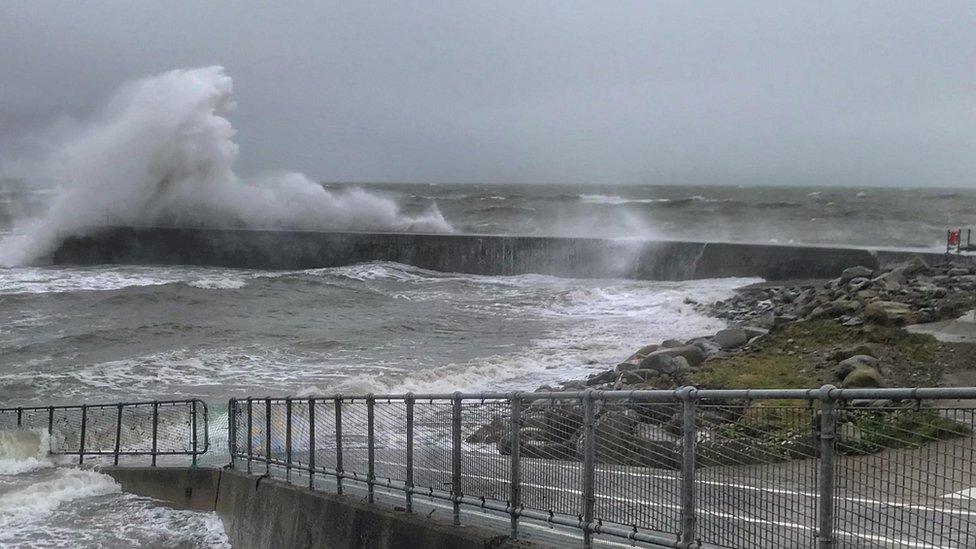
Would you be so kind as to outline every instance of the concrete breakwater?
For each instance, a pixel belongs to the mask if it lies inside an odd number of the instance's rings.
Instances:
[[[172,508],[200,511],[215,511],[221,520],[232,546],[237,549],[284,547],[410,549],[433,547],[450,549],[521,548],[546,546],[512,540],[503,534],[471,526],[454,526],[440,519],[397,511],[381,504],[372,505],[353,498],[309,489],[271,478],[251,476],[231,469],[141,467],[137,468],[111,467],[101,471],[115,478],[125,492],[152,498]]]
[[[626,278],[646,280],[679,280],[739,276],[757,276],[770,280],[836,277],[846,268],[859,264],[876,270],[920,254],[930,265],[944,261],[944,254],[893,250],[735,243],[492,235],[286,231],[230,229],[112,227],[92,231],[88,235],[66,237],[47,259],[56,264],[176,264],[268,269],[296,269],[334,267],[369,261],[392,261],[439,271],[489,275],[510,275],[534,273],[583,278]]]

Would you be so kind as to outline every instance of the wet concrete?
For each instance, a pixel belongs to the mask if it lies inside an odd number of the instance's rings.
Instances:
[[[113,227],[94,230],[89,235],[69,237],[47,258],[54,264],[174,264],[266,269],[302,269],[340,266],[371,261],[392,261],[438,271],[491,275],[513,275],[531,273],[583,278],[626,278],[646,280],[678,280],[741,276],[757,276],[769,280],[835,277],[848,267],[860,264],[877,270],[920,254],[931,265],[945,260],[944,254],[894,250],[733,243],[486,235],[332,232],[213,229]],[[970,262],[967,256],[957,260]]]

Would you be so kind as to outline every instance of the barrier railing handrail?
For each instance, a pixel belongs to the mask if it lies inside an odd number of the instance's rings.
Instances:
[[[23,427],[23,417],[25,413],[38,412],[47,412],[46,430],[48,435],[54,434],[54,412],[76,411],[80,413],[78,428],[78,449],[49,449],[50,455],[77,455],[81,464],[86,456],[114,456],[114,465],[118,465],[120,456],[151,456],[151,466],[156,466],[158,456],[170,456],[183,455],[190,456],[196,462],[197,457],[208,452],[210,447],[209,432],[209,410],[206,402],[200,399],[172,399],[89,404],[9,407],[0,408],[0,418],[3,414],[16,413],[16,427]],[[190,423],[188,448],[175,450],[159,448],[159,408],[184,406],[188,407],[186,420]],[[151,425],[152,429],[151,447],[147,449],[124,450],[121,446],[124,412],[128,409],[139,409],[152,407]],[[86,436],[89,431],[89,410],[116,409],[114,444],[112,449],[86,446]],[[202,443],[197,437],[201,426],[203,437]]]
[[[843,410],[854,410],[870,401],[901,410],[922,411],[922,400],[976,399],[976,387],[952,388],[839,388],[829,385],[814,389],[708,390],[687,386],[672,390],[615,391],[590,389],[581,391],[366,394],[329,394],[295,397],[252,397],[229,399],[229,443],[232,467],[237,459],[246,462],[249,473],[253,463],[263,463],[266,475],[272,472],[271,466],[284,468],[289,479],[293,470],[308,473],[309,487],[314,487],[315,474],[333,477],[341,494],[344,480],[365,484],[370,502],[378,482],[374,467],[376,447],[373,412],[384,403],[405,403],[406,438],[403,479],[384,478],[383,487],[405,493],[407,510],[412,509],[415,494],[450,502],[457,522],[461,506],[474,506],[510,515],[514,536],[523,517],[580,529],[587,547],[597,532],[670,547],[694,547],[700,544],[696,491],[701,490],[696,476],[700,430],[696,414],[731,404],[748,409],[751,401],[794,400],[807,402],[793,408],[806,410],[814,424],[810,427],[817,441],[809,456],[817,460],[816,523],[808,527],[816,533],[818,548],[831,547],[835,539],[835,517],[838,432]],[[654,532],[607,523],[594,515],[594,484],[596,431],[595,403],[611,404],[626,401],[663,406],[668,410],[678,410],[680,433],[676,457],[680,483],[680,518],[675,539]],[[569,403],[582,414],[577,458],[581,465],[581,498],[579,515],[530,507],[521,498],[521,455],[524,412],[539,400],[560,404]],[[483,494],[464,494],[460,486],[465,457],[475,459],[478,455],[462,448],[461,415],[467,409],[494,402],[509,405],[507,438],[511,467],[508,478],[511,492],[505,498]],[[445,428],[442,442],[451,459],[440,466],[449,491],[433,485],[427,488],[414,487],[414,406],[421,403],[440,404],[437,418],[427,420]],[[296,405],[307,411],[306,432],[307,458],[295,460],[293,426],[298,423],[293,416]],[[344,450],[343,415],[359,410],[360,430],[350,435],[358,446]],[[333,432],[315,432],[316,407],[332,406]],[[317,436],[333,442],[334,463],[327,466],[316,462]],[[361,460],[358,466],[342,460],[348,458]],[[763,409],[776,410],[778,403],[771,403]],[[907,401],[915,405],[892,404]]]
[[[408,393],[378,394],[368,393],[354,394],[330,393],[296,396],[260,397],[246,397],[230,399],[234,401],[269,401],[276,403],[313,399],[322,400],[364,401],[369,398],[377,400],[439,400],[448,401],[458,397],[464,400],[508,400],[517,396],[524,401],[596,398],[608,400],[621,399],[635,399],[649,401],[662,400],[679,401],[683,390],[691,390],[699,400],[776,400],[780,399],[817,400],[828,398],[839,400],[852,400],[878,398],[904,400],[929,399],[976,399],[976,387],[925,387],[903,388],[839,388],[832,385],[826,385],[819,388],[803,389],[699,389],[692,386],[687,386],[669,390],[612,390],[590,389],[574,391],[504,392]]]

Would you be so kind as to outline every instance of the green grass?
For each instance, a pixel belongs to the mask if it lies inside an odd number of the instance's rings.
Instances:
[[[921,363],[934,361],[937,356],[938,342],[932,335],[912,333],[898,327],[872,326],[864,330],[864,337],[869,341],[894,346],[901,352],[904,357],[912,361]]]
[[[842,452],[852,454],[863,454],[874,453],[884,449],[918,448],[927,443],[939,440],[958,438],[972,434],[971,428],[967,425],[942,416],[935,410],[923,408],[917,410],[911,407],[897,409],[848,411],[845,415],[848,421],[858,428],[860,435],[858,440],[840,440]]]
[[[724,360],[706,362],[699,370],[692,375],[692,383],[698,387],[703,388],[770,389],[777,388],[808,388],[815,386],[815,382],[800,371],[804,361],[797,357],[777,354],[773,355],[760,354],[739,356]]]

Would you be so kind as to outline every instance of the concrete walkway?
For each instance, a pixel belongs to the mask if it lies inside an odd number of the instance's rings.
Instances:
[[[930,323],[913,325],[906,327],[909,332],[927,334],[934,336],[938,340],[944,342],[960,343],[965,343],[969,342],[976,343],[976,311],[970,311],[957,319]]]

